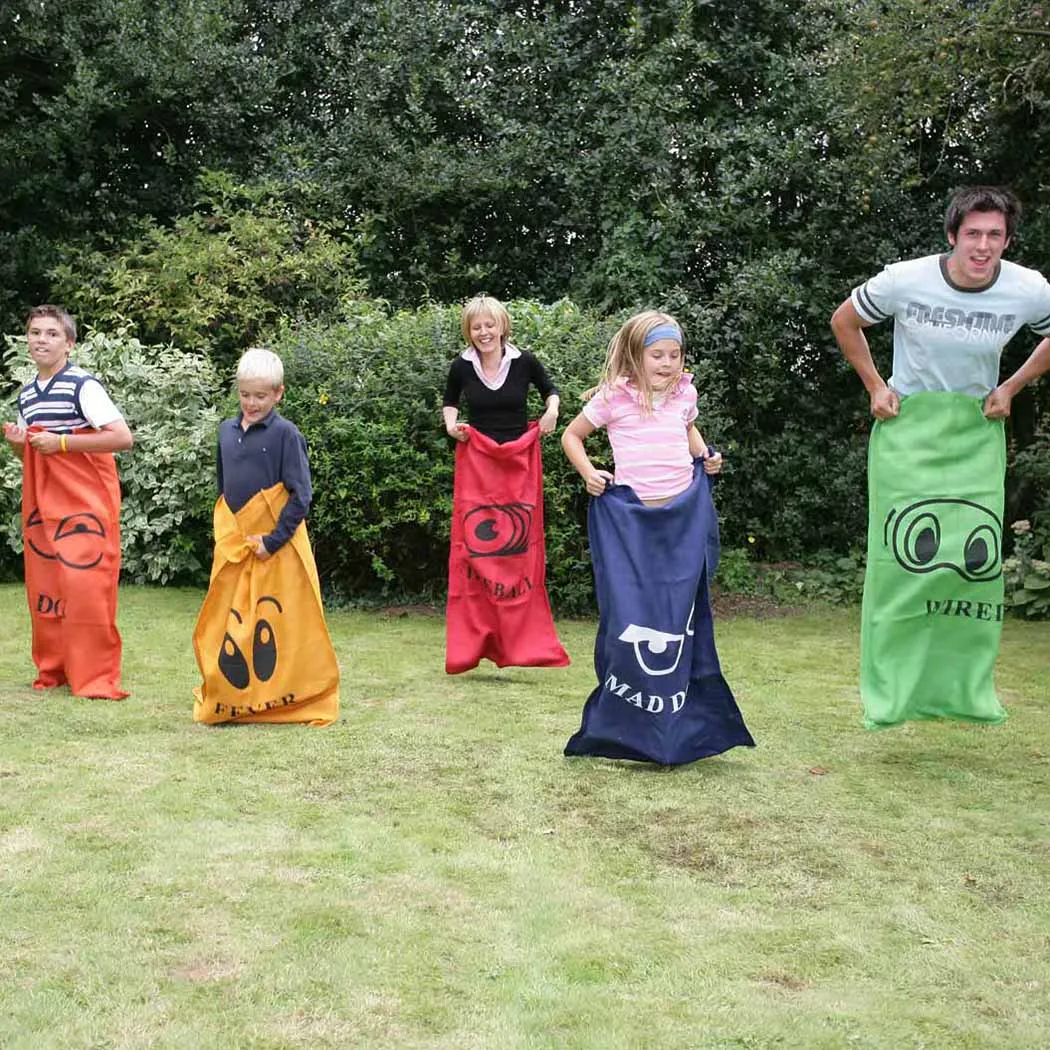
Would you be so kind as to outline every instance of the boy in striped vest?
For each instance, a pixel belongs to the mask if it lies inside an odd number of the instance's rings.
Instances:
[[[63,308],[46,304],[31,309],[26,328],[29,355],[38,373],[19,393],[17,423],[4,423],[4,437],[23,463],[22,513],[26,588],[32,623],[32,655],[38,671],[33,688],[46,689],[68,684],[74,695],[120,699],[126,696],[120,684],[121,641],[116,625],[117,589],[120,566],[120,489],[113,452],[130,449],[134,441],[125,420],[97,379],[68,361],[76,339],[75,321]]]

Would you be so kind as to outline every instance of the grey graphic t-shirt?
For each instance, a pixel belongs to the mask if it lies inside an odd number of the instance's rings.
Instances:
[[[948,391],[983,397],[999,384],[999,358],[1004,346],[1026,324],[1040,336],[1050,336],[1050,285],[1040,272],[1003,260],[993,281],[982,289],[965,289],[953,283],[947,271],[948,254],[928,256],[892,264],[851,292],[852,303],[861,317],[871,324],[894,318],[892,388],[903,396],[924,391]]]

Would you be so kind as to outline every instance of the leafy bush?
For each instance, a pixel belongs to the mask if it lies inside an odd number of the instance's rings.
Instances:
[[[715,583],[720,590],[732,594],[746,596],[754,596],[759,592],[760,582],[758,569],[751,560],[746,548],[722,548],[715,576]]]
[[[55,297],[74,312],[90,317],[96,329],[113,329],[128,321],[146,342],[174,343],[184,349],[206,349],[219,365],[232,366],[240,351],[268,337],[297,316],[338,317],[345,302],[358,297],[363,286],[357,275],[357,258],[353,243],[337,238],[331,228],[302,214],[281,188],[270,184],[245,185],[220,172],[205,172],[200,179],[201,193],[197,208],[167,228],[147,219],[123,242],[106,251],[70,249],[66,261],[52,271]]]
[[[308,441],[315,493],[309,526],[326,594],[347,601],[439,600],[445,593],[455,448],[442,427],[440,407],[449,365],[462,348],[458,306],[429,305],[417,311],[392,313],[377,302],[351,302],[341,325],[315,323],[283,331],[271,344],[286,363],[286,394],[281,411],[298,425]],[[232,394],[219,394],[215,369],[202,359],[168,347],[146,348],[124,330],[111,337],[95,333],[76,348],[74,359],[97,374],[125,414],[137,439],[134,451],[121,456],[125,574],[133,580],[203,582],[209,557],[216,426],[221,416],[236,411]],[[581,409],[581,393],[597,381],[608,340],[622,318],[603,319],[564,301],[548,305],[526,302],[511,303],[515,342],[536,352],[560,387],[563,425]],[[562,453],[556,435],[543,439],[548,582],[553,603],[561,613],[593,612],[593,586],[585,525],[588,500],[583,484]],[[19,552],[18,465],[8,456],[5,466],[9,550]],[[595,462],[613,465],[603,433],[589,443]],[[716,419],[717,399],[698,376],[702,400]],[[529,413],[535,418],[543,407],[534,393]]]
[[[347,300],[343,321],[281,326],[271,344],[285,362],[287,390],[281,410],[299,426],[308,441],[315,493],[309,526],[326,594],[345,601],[440,600],[445,593],[455,448],[442,427],[440,407],[449,365],[462,348],[458,305],[428,305],[414,311],[392,312],[380,301]],[[700,396],[700,425],[708,441],[725,450],[728,464],[714,495],[720,511],[725,552],[717,583],[724,591],[781,600],[857,601],[863,583],[863,432],[836,443],[831,430],[806,434],[774,396],[772,357],[730,381],[726,356],[695,351],[688,303],[665,304],[687,322],[687,365],[694,371]],[[136,449],[121,458],[125,570],[130,579],[161,582],[204,582],[210,557],[215,435],[219,418],[237,411],[232,392],[221,393],[215,368],[202,358],[167,347],[146,347],[121,329],[112,337],[93,332],[75,351],[76,359],[98,374],[125,413],[136,437]],[[581,410],[581,393],[597,381],[607,342],[624,316],[603,317],[564,300],[551,304],[510,302],[514,342],[537,353],[561,390],[561,428]],[[593,613],[593,586],[586,530],[587,495],[553,435],[542,440],[549,591],[560,614]],[[6,456],[0,474],[6,483],[0,505],[7,524],[7,560],[0,556],[0,573],[17,571],[19,466]],[[1017,458],[1039,498],[1050,502],[1050,460],[1026,451]],[[604,431],[588,442],[596,464],[613,465]],[[1036,520],[1030,558],[1037,559],[1050,523],[1050,515]],[[534,419],[543,407],[534,393],[529,413]],[[797,561],[780,561],[789,549]]]
[[[1032,509],[1030,517],[1031,533],[1024,532],[1018,535],[1027,536],[1033,550],[1044,558],[1050,559],[1050,434],[1043,433],[1032,444],[1017,455],[1014,468],[1018,482],[1028,489],[1028,502]]]
[[[707,298],[678,293],[669,306],[683,324],[711,404],[701,407],[700,422],[717,442],[724,440],[728,474],[719,496],[726,545],[749,548],[757,559],[767,561],[799,560],[825,548],[843,553],[864,540],[867,509],[865,488],[868,417],[863,387],[835,349],[828,322],[832,306],[820,288],[827,275],[794,251],[761,253],[729,274],[722,286]]]
[[[433,305],[392,315],[376,302],[358,302],[341,325],[310,324],[285,333],[273,345],[285,361],[287,390],[282,411],[301,428],[309,443],[315,493],[309,528],[327,593],[349,600],[396,601],[408,596],[441,599],[446,583],[454,450],[441,425],[441,399],[449,365],[462,348],[458,306]],[[806,549],[842,525],[818,497],[830,492],[863,506],[863,446],[839,458],[814,454],[811,441],[787,424],[780,435],[761,441],[756,433],[740,442],[726,413],[726,380],[717,363],[686,348],[700,394],[700,425],[709,442],[727,450],[727,467],[714,495],[722,511],[727,550],[719,581],[723,589],[743,593],[849,601],[858,598],[864,568],[858,555],[825,555],[812,571],[751,566],[750,557],[784,546]],[[624,316],[601,317],[564,300],[553,304],[510,302],[514,342],[537,353],[560,388],[562,427],[582,408],[581,394],[598,380],[607,342]],[[553,436],[543,441],[545,513],[549,588],[553,605],[561,614],[593,613],[593,586],[586,532],[587,493]],[[603,431],[588,442],[596,464],[613,464]],[[770,447],[784,448],[774,459],[796,464],[792,472],[768,467],[763,456]],[[738,539],[749,544],[735,557],[731,547]],[[529,411],[534,418],[542,408],[536,395]],[[795,491],[803,471],[807,479],[801,496]]]
[[[329,593],[348,599],[396,600],[408,595],[439,599],[446,587],[455,448],[443,429],[440,407],[449,366],[462,348],[458,306],[436,306],[390,315],[375,303],[358,303],[341,326],[307,325],[273,344],[285,363],[287,388],[282,411],[301,428],[308,441],[315,494],[309,525],[320,572]],[[596,380],[611,326],[564,302],[547,306],[533,303],[511,303],[514,342],[537,353],[561,388],[564,421],[579,410],[578,394]],[[593,590],[585,532],[586,494],[553,435],[543,441],[548,578],[552,598],[562,612],[582,612],[593,607]],[[536,394],[529,410],[534,419],[543,408]]]
[[[805,566],[791,574],[797,591],[803,597],[839,604],[855,604],[860,602],[863,594],[866,558],[862,550],[852,550],[846,556],[827,551],[819,552],[806,562]]]
[[[214,368],[203,358],[167,347],[146,347],[123,331],[110,335],[94,332],[74,348],[72,360],[97,376],[124,415],[135,438],[135,448],[117,457],[122,489],[121,526],[124,576],[135,582],[174,583],[201,583],[207,580],[211,546],[211,512],[215,499],[215,441],[219,415],[215,405],[218,382]],[[4,523],[5,569],[16,572],[22,547],[20,516],[21,464],[8,454],[0,466],[0,518]],[[34,374],[32,365],[18,366],[16,375],[23,383]],[[21,345],[24,357],[25,339],[8,337],[9,346]]]
[[[1050,562],[1036,557],[1038,551],[1037,542],[1029,521],[1022,520],[1014,523],[1012,529],[1015,535],[1014,555],[1003,562],[1003,569],[1005,588],[1005,602],[1008,608],[1022,617],[1030,619],[1050,619]]]
[[[809,557],[806,562],[768,563],[755,561],[751,554],[753,543],[750,548],[723,548],[715,580],[718,590],[723,593],[766,599],[777,603],[794,604],[810,601],[850,604],[859,603],[862,597],[865,567],[864,552],[854,550],[844,556],[828,551],[821,551]]]

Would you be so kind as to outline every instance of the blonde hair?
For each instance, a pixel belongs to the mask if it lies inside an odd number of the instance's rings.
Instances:
[[[652,414],[654,391],[645,374],[643,359],[646,338],[651,331],[661,325],[672,325],[678,330],[684,353],[684,337],[677,321],[669,314],[654,310],[647,310],[634,315],[625,322],[613,337],[608,346],[600,386],[584,393],[584,398],[592,397],[602,386],[610,390],[618,380],[628,377],[641,394],[645,411]]]
[[[486,314],[492,317],[500,327],[501,342],[504,346],[509,339],[511,328],[511,320],[508,312],[500,301],[484,294],[476,296],[464,305],[461,315],[461,328],[463,336],[468,345],[472,345],[470,333],[470,326],[479,315]]]
[[[258,347],[253,347],[245,351],[238,362],[236,377],[238,381],[243,380],[259,380],[269,382],[275,390],[283,385],[284,375],[283,364],[278,355],[269,349]]]

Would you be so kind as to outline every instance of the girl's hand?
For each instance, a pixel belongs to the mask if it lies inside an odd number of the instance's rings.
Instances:
[[[466,424],[457,422],[451,427],[446,427],[446,431],[450,437],[459,442],[466,442],[468,439],[468,428]]]
[[[538,422],[539,426],[539,430],[541,434],[548,434],[554,431],[557,423],[558,413],[557,407],[553,409],[547,409],[540,417]]]
[[[721,472],[723,465],[723,455],[719,452],[714,452],[706,457],[703,461],[703,468],[705,473],[709,475],[715,475]]]
[[[604,494],[608,486],[614,483],[614,477],[610,472],[603,470],[595,470],[584,476],[586,489],[589,494],[594,497],[598,497]]]

